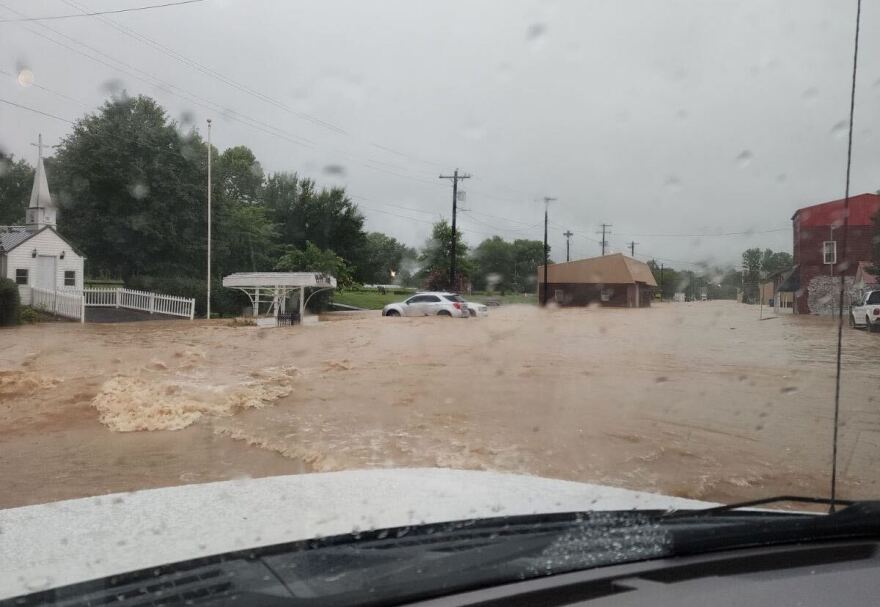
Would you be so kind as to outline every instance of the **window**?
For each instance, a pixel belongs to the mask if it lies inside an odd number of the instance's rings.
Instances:
[[[869,295],[865,303],[869,305],[875,305],[880,304],[880,291],[872,291]]]
[[[464,301],[460,296],[456,295],[444,295],[444,298],[449,301],[463,303]]]
[[[64,271],[64,286],[75,287],[76,285],[76,275],[75,271]]]
[[[824,241],[823,244],[823,263],[827,265],[831,265],[837,263],[836,256],[836,241]]]
[[[434,303],[439,302],[441,301],[439,297],[431,295],[427,295],[429,296],[423,296],[423,297],[422,301],[428,303]]]
[[[16,284],[21,285],[27,285],[28,281],[29,269],[16,269],[16,275],[15,280]]]

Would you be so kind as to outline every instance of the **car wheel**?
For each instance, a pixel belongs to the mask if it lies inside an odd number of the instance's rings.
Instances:
[[[873,325],[869,316],[865,317],[866,328],[868,332],[872,332],[872,333],[876,331],[876,327]]]
[[[472,317],[476,317],[477,315],[477,313],[473,310],[469,310],[469,316]]]
[[[389,317],[399,317],[400,313],[396,310],[391,310],[387,311],[385,315]]]
[[[449,311],[445,310],[442,310],[437,313],[437,316],[451,317],[451,313]]]

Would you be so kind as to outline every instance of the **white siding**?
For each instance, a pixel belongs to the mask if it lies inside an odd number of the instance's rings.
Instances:
[[[83,283],[84,259],[73,251],[69,245],[50,229],[46,229],[21,244],[7,253],[6,268],[6,274],[8,278],[15,279],[16,269],[28,269],[28,287],[37,285],[36,271],[37,265],[37,258],[33,257],[33,249],[37,250],[38,255],[48,255],[57,257],[57,270],[55,283],[59,289],[64,288],[64,271],[76,271],[76,288],[83,289]],[[30,288],[20,288],[22,303],[26,305],[30,304]],[[64,260],[60,258],[62,250],[65,254]]]

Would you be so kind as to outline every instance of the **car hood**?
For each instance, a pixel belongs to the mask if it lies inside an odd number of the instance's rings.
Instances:
[[[715,504],[599,485],[501,473],[430,468],[362,470],[237,480],[122,493],[0,510],[0,599],[144,568],[236,550],[373,529],[456,520],[526,514],[594,510],[702,508]]]

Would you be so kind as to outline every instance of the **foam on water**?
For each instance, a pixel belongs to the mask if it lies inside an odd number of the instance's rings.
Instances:
[[[211,383],[175,378],[171,379],[118,375],[105,382],[91,403],[99,412],[99,421],[112,430],[120,432],[166,430],[179,430],[192,424],[204,415],[219,416],[230,416],[243,409],[259,408],[292,392],[294,381],[299,372],[294,366],[265,369],[257,378],[219,385]]]

